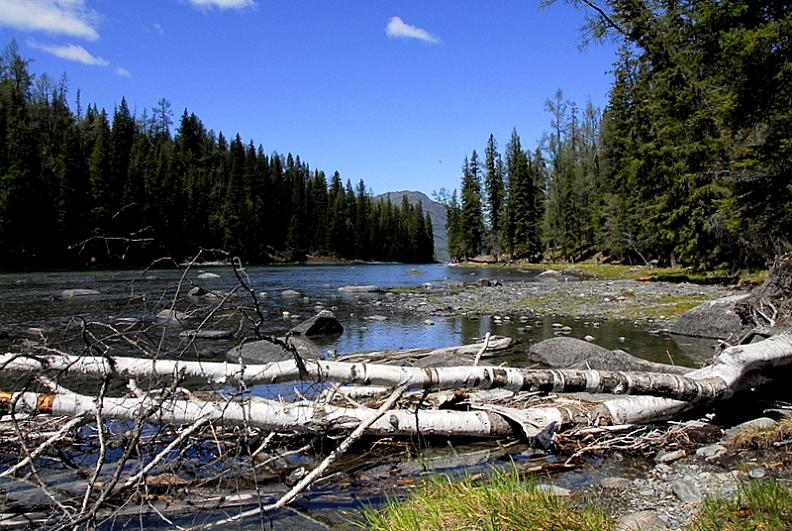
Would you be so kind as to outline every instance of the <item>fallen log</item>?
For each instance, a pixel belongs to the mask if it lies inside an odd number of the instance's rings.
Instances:
[[[370,427],[371,435],[430,435],[487,437],[514,434],[509,422],[518,425],[522,436],[534,436],[552,424],[559,428],[572,425],[637,423],[666,418],[706,401],[724,399],[756,383],[755,375],[764,370],[792,365],[792,333],[786,332],[757,343],[727,348],[708,366],[683,376],[670,374],[600,371],[544,370],[492,367],[419,368],[369,364],[306,360],[307,377],[316,381],[391,386],[403,384],[410,388],[433,389],[464,388],[496,388],[520,391],[569,392],[579,391],[624,394],[652,394],[662,396],[642,396],[607,400],[598,405],[585,404],[521,409],[479,405],[477,411],[420,410],[415,411],[395,409]],[[372,414],[371,408],[341,408],[325,404],[275,402],[255,398],[243,401],[208,402],[196,399],[173,399],[154,404],[151,398],[103,398],[102,411],[107,418],[132,419],[148,408],[156,410],[155,420],[165,423],[188,424],[205,415],[215,422],[250,423],[268,430],[294,430],[313,433],[348,432]],[[52,355],[39,359],[6,355],[1,361],[7,371],[11,368],[28,370],[48,367],[102,375],[117,374],[127,377],[162,375],[180,376],[187,374],[225,383],[274,383],[301,379],[300,370],[293,361],[257,366],[237,366],[233,364],[116,358],[112,362],[103,358]],[[78,415],[95,411],[95,398],[70,393],[24,393],[0,393],[0,412]]]
[[[23,357],[8,354],[0,357],[0,366],[7,370],[35,371],[48,369],[75,374],[90,374],[98,376],[115,375],[125,379],[155,376],[178,378],[187,377],[201,378],[214,383],[243,386],[283,383],[301,380],[370,386],[395,386],[404,382],[409,389],[439,390],[461,388],[491,389],[496,388],[518,391],[569,393],[577,392],[652,395],[674,398],[695,403],[718,399],[728,391],[721,380],[650,372],[558,369],[532,369],[508,367],[468,366],[424,368],[364,363],[351,363],[317,360],[303,360],[302,366],[293,360],[258,365],[119,357],[113,359],[65,355],[50,355],[42,357]]]

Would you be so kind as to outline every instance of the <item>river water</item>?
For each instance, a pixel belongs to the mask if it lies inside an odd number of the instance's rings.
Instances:
[[[194,267],[185,275],[178,269],[21,273],[0,274],[0,348],[7,352],[24,341],[44,341],[79,354],[84,346],[76,332],[83,321],[110,324],[117,328],[149,326],[144,338],[163,352],[218,360],[245,335],[250,336],[251,321],[239,317],[244,314],[255,320],[249,293],[238,293],[219,306],[217,299],[197,301],[184,295],[194,284],[225,294],[240,285],[231,267]],[[265,318],[263,332],[281,334],[300,321],[293,316],[310,317],[319,307],[332,308],[345,330],[340,337],[319,343],[322,349],[340,354],[376,350],[450,346],[476,341],[489,332],[522,339],[509,363],[521,365],[522,354],[532,343],[555,335],[552,323],[561,322],[573,328],[572,335],[582,338],[591,331],[580,321],[555,318],[530,319],[531,329],[518,335],[519,320],[497,323],[486,315],[475,319],[431,317],[433,324],[427,324],[425,315],[393,315],[384,310],[386,321],[369,320],[386,294],[360,298],[341,294],[337,288],[347,285],[374,285],[384,288],[403,288],[486,277],[506,283],[515,280],[531,280],[536,273],[487,268],[465,269],[443,265],[355,264],[251,267],[244,270]],[[503,452],[481,442],[449,448],[428,448],[418,453],[383,457],[377,466],[350,461],[343,479],[315,487],[301,502],[302,512],[287,510],[275,515],[275,528],[321,528],[327,524],[344,527],[362,503],[379,503],[385,493],[396,492],[417,478],[440,472],[471,472],[489,469],[492,464],[553,459],[522,445]],[[678,363],[694,364],[668,335],[652,335],[647,328],[628,321],[602,322],[596,334],[600,344],[662,362],[670,356]],[[235,331],[234,339],[196,341],[186,348],[177,328],[156,325],[155,313],[171,307],[194,315],[195,326],[207,318],[207,327]],[[59,295],[64,289],[97,289],[98,295],[63,300]],[[301,293],[295,297],[282,297],[283,289]],[[256,395],[271,396],[271,389],[256,389]],[[275,497],[286,488],[280,482],[271,495]],[[575,474],[568,474],[560,483],[577,481]],[[310,467],[311,459],[294,457],[298,465],[301,461]],[[278,394],[289,394],[292,388],[278,387]],[[194,515],[180,522],[185,525],[195,523]],[[212,278],[198,278],[208,272]]]
[[[531,343],[554,336],[553,323],[560,322],[573,328],[572,336],[582,338],[592,332],[581,322],[556,318],[530,319],[530,329],[518,335],[519,321],[497,323],[487,316],[474,320],[463,318],[431,318],[433,325],[427,325],[424,315],[388,315],[386,321],[372,321],[366,318],[377,313],[377,299],[352,297],[339,293],[338,288],[347,285],[374,285],[384,288],[404,288],[449,281],[467,281],[478,278],[489,278],[506,282],[532,279],[537,273],[489,268],[469,269],[442,265],[360,264],[351,265],[264,266],[247,268],[246,272],[266,319],[262,329],[269,333],[283,333],[303,317],[313,316],[318,306],[332,308],[346,330],[339,338],[321,343],[322,348],[342,354],[373,350],[452,346],[481,339],[487,331],[520,339],[526,349]],[[228,292],[239,284],[231,268],[214,267],[191,270],[185,279],[177,269],[27,273],[0,275],[0,330],[9,333],[0,343],[2,347],[23,338],[36,337],[38,328],[51,336],[75,326],[74,318],[124,325],[137,321],[151,320],[157,311],[170,307],[179,285],[181,297],[174,308],[187,312],[194,311],[202,318],[201,307],[211,306],[215,301],[196,302],[183,296],[193,284],[221,292]],[[626,320],[604,322],[596,333],[598,343],[609,348],[620,348],[646,359],[667,362],[669,354],[676,363],[692,364],[690,357],[668,336],[649,335],[647,328]],[[251,328],[244,325],[234,341],[200,341],[198,347],[203,353],[221,355]],[[97,296],[61,300],[58,295],[63,289],[92,288],[100,292]],[[240,322],[218,319],[211,326],[239,330]],[[281,292],[288,289],[300,292],[298,297],[282,297]],[[249,298],[235,297],[230,302],[249,306]],[[219,276],[215,278],[198,278],[202,272]]]

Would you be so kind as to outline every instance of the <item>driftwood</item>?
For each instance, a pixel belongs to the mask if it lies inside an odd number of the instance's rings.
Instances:
[[[380,435],[428,435],[490,436],[511,433],[507,420],[522,426],[523,435],[534,436],[553,423],[557,428],[586,423],[620,424],[649,421],[668,417],[702,402],[728,398],[738,391],[756,383],[755,376],[763,370],[792,364],[792,333],[783,333],[761,342],[726,348],[711,365],[684,376],[658,373],[564,370],[536,370],[517,368],[471,366],[463,367],[419,368],[372,364],[306,360],[304,373],[294,361],[255,366],[216,363],[120,358],[113,359],[50,355],[39,359],[8,355],[1,360],[7,370],[39,370],[45,367],[101,375],[115,374],[130,378],[145,376],[202,376],[210,381],[250,385],[310,379],[314,381],[389,386],[404,385],[409,388],[432,390],[460,388],[496,388],[527,392],[578,392],[651,395],[608,400],[596,408],[567,406],[518,409],[480,406],[481,411],[409,410],[394,409],[388,416],[370,427],[370,433]],[[105,398],[101,405],[107,418],[134,419],[145,409],[155,409],[154,418],[161,422],[189,424],[206,415],[214,422],[248,423],[270,430],[293,430],[317,433],[349,431],[371,415],[371,408],[340,408],[326,404],[277,402],[253,398],[242,401],[209,401],[192,398]],[[72,393],[42,393],[20,392],[0,394],[0,410],[11,413],[46,413],[58,415],[81,415],[96,412],[95,398]]]

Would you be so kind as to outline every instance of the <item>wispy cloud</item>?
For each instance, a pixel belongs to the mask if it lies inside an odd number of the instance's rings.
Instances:
[[[416,39],[430,43],[438,43],[439,39],[426,30],[422,28],[405,23],[400,17],[394,15],[388,22],[386,29],[386,36],[393,38],[407,38]]]
[[[6,26],[25,31],[39,31],[86,39],[92,41],[98,39],[99,35],[94,26],[99,16],[94,12],[86,7],[84,0],[0,0],[0,25]]]
[[[188,0],[193,6],[206,9],[210,8],[227,9],[241,9],[254,6],[256,5],[255,0]]]
[[[161,36],[165,34],[164,28],[159,23],[155,23],[150,26],[146,27],[146,30],[157,34]]]
[[[87,50],[81,46],[72,44],[64,45],[47,45],[41,44],[31,41],[30,46],[63,59],[77,62],[88,65],[99,66],[107,66],[111,63],[103,58],[93,55]]]
[[[118,76],[123,77],[127,77],[127,78],[131,77],[131,73],[129,71],[122,67],[116,67],[115,72]]]

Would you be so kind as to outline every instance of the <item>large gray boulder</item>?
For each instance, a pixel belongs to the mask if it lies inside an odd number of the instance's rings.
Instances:
[[[669,329],[671,333],[688,336],[717,339],[726,339],[730,337],[739,337],[751,328],[745,325],[735,311],[736,304],[749,296],[746,294],[740,294],[721,298],[706,302],[690,310],[681,316]]]
[[[319,336],[335,336],[339,335],[344,331],[343,327],[332,312],[328,310],[322,310],[313,317],[295,326],[291,331],[293,335],[300,335],[308,337]]]
[[[529,347],[529,357],[531,361],[537,362],[552,368],[608,370],[621,371],[646,371],[682,374],[689,372],[687,368],[656,363],[640,359],[620,350],[611,351],[601,346],[580,339],[568,337],[557,337],[542,341]]]
[[[264,340],[250,341],[229,350],[226,354],[226,359],[237,364],[241,361],[248,364],[264,364],[290,360],[293,359],[293,354],[280,345]],[[288,340],[295,346],[299,355],[305,359],[322,359],[322,354],[310,341],[296,337],[292,337]]]

